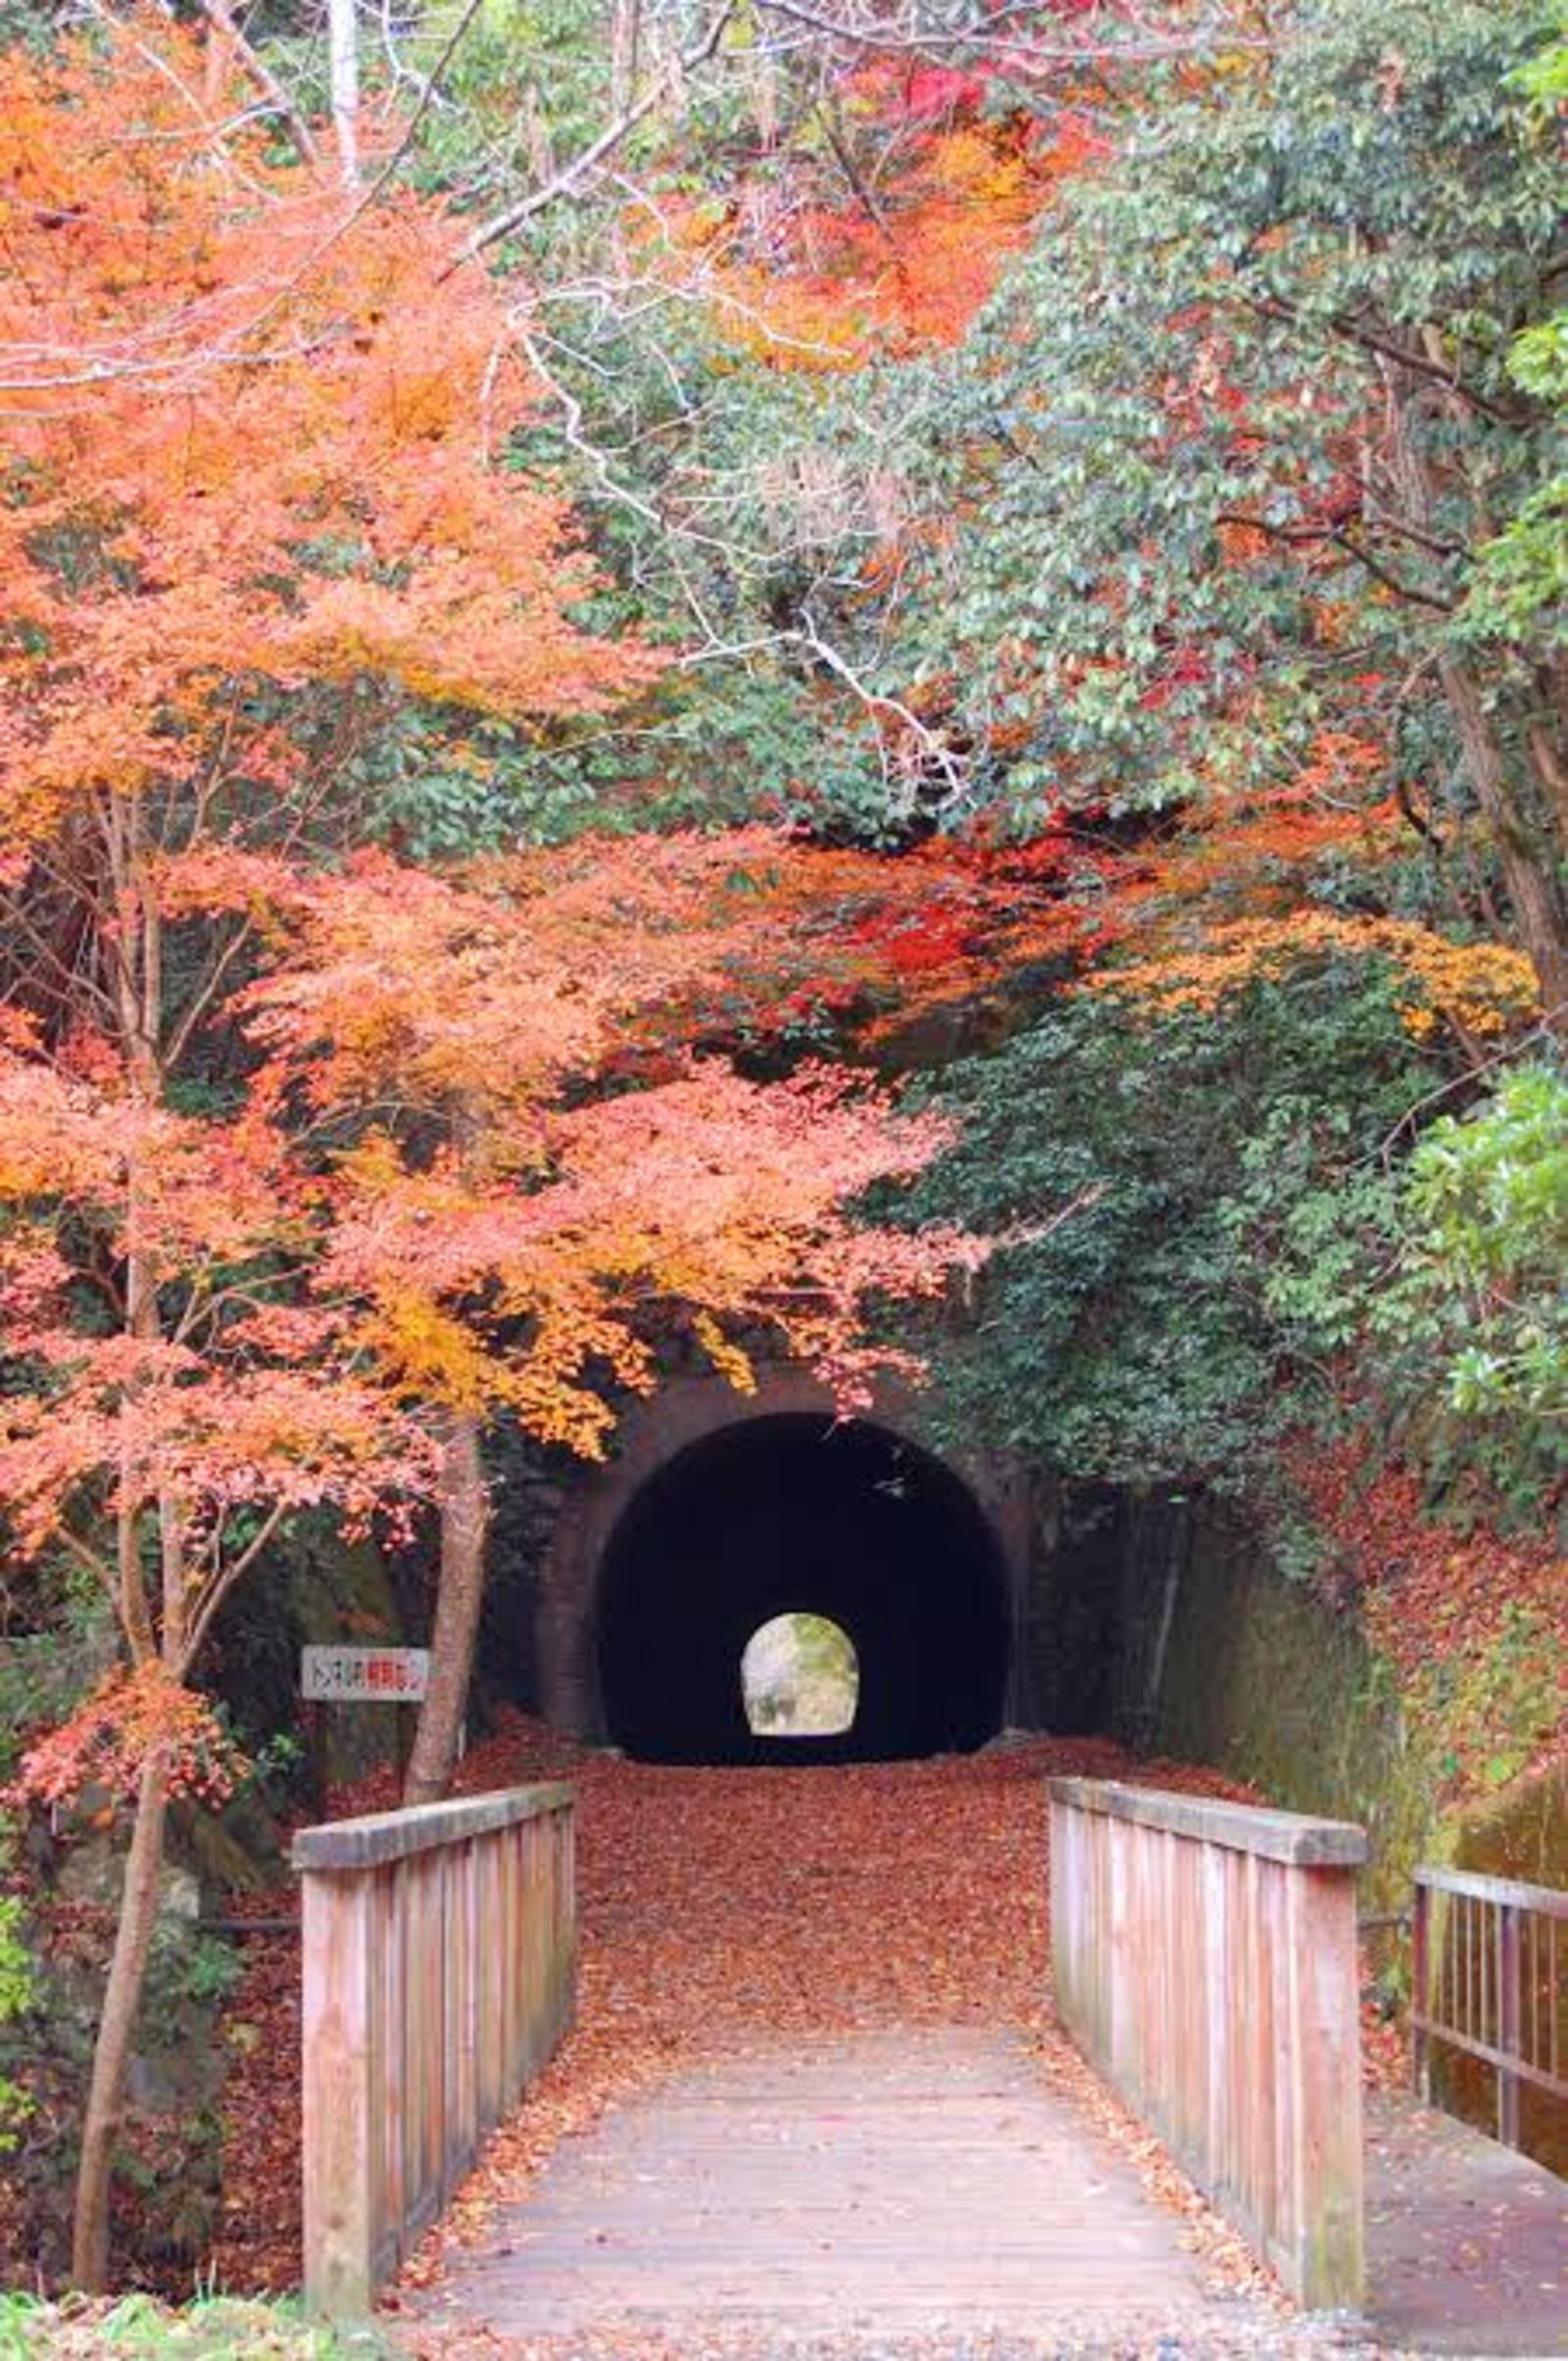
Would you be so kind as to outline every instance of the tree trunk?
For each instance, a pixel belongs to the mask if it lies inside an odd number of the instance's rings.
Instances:
[[[72,2270],[74,2286],[88,2292],[102,2292],[108,2285],[110,2253],[110,2204],[113,2159],[143,1980],[157,1915],[159,1875],[163,1863],[167,1798],[168,1760],[165,1748],[156,1745],[143,1760],[111,1967],[95,2045],[75,2194]]]
[[[610,34],[611,82],[610,109],[612,116],[623,114],[635,100],[640,74],[641,0],[612,0]]]
[[[1556,825],[1564,841],[1568,846],[1568,763],[1545,722],[1537,722],[1528,733],[1528,742],[1535,769],[1542,783],[1544,795],[1555,815]]]
[[[1495,844],[1520,941],[1537,969],[1546,1021],[1560,1037],[1568,1038],[1568,906],[1559,877],[1563,846],[1551,807],[1551,778],[1540,771],[1541,746],[1527,748],[1548,793],[1544,808],[1538,816],[1510,778],[1507,757],[1473,667],[1453,643],[1438,640],[1436,666],[1477,800]],[[1393,393],[1394,458],[1403,502],[1410,521],[1430,535],[1438,528],[1438,500],[1422,423],[1434,401],[1430,384],[1395,374],[1389,379]]]
[[[338,149],[340,174],[345,185],[352,189],[359,185],[359,79],[358,31],[354,0],[328,0],[329,70],[331,109]]]
[[[114,2153],[150,1946],[156,1923],[168,1803],[169,1750],[155,1739],[142,1760],[109,1975],[95,2043],[74,2194],[72,2276],[74,2286],[90,2293],[108,2287]],[[138,797],[108,806],[102,820],[119,924],[113,951],[113,983],[121,1045],[135,1092],[149,1107],[162,1103],[164,1082],[160,1058],[164,982],[162,918],[147,863],[145,809]],[[118,1507],[115,1603],[132,1666],[155,1661],[160,1648],[142,1557],[145,1503],[128,1491]],[[125,1335],[146,1342],[160,1338],[157,1271],[145,1249],[146,1174],[134,1165],[128,1179],[123,1317]],[[165,1594],[177,1589],[182,1579],[180,1536],[166,1523],[161,1535]],[[125,1390],[122,1408],[130,1412],[138,1390],[133,1382]]]
[[[439,1582],[432,1632],[429,1684],[421,1708],[404,1789],[404,1802],[412,1805],[438,1800],[447,1794],[456,1766],[470,1682],[485,1570],[484,1547],[488,1516],[477,1416],[456,1413],[451,1417],[444,1449],[440,1500],[441,1537]]]
[[[1491,723],[1479,685],[1467,664],[1455,655],[1446,652],[1439,658],[1439,673],[1481,808],[1492,828],[1520,937],[1537,969],[1547,1022],[1559,1036],[1568,1037],[1568,912],[1554,870],[1550,844],[1542,845],[1519,812],[1508,785],[1504,755]]]

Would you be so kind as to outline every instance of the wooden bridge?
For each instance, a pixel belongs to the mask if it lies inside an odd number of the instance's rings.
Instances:
[[[765,2033],[633,2098],[565,2145],[526,2196],[495,2204],[487,2232],[425,2295],[400,2297],[402,2332],[422,2353],[631,2353],[930,2351],[923,2337],[1004,2339],[984,2351],[1191,2354],[1313,2349],[1321,2316],[1366,2318],[1406,2350],[1568,2353],[1568,2224],[1563,2184],[1505,2149],[1428,2114],[1378,2103],[1363,2126],[1354,1883],[1366,1841],[1353,1826],[1085,1779],[1054,1779],[1051,1793],[1052,1944],[1057,2024],[1037,2041],[997,2023],[873,2025],[823,2041]],[[572,2021],[576,1934],[571,1789],[548,1784],[303,1832],[295,1847],[304,1885],[306,2281],[311,2305],[339,2319],[363,2315],[545,2064]],[[1538,1976],[1504,2003],[1495,1977],[1529,1958],[1554,1978],[1565,1898],[1510,1889],[1507,1947],[1445,1986],[1429,1878],[1418,1955],[1420,2039],[1506,2049],[1501,2129],[1517,2124],[1517,2088],[1551,2088],[1560,2034],[1552,1988],[1543,2018]],[[1142,2142],[1105,2135],[1121,2107],[1150,2127]],[[1237,2268],[1243,2239],[1276,2276]],[[1183,2172],[1237,2235],[1202,2209]],[[1494,1975],[1490,2015],[1477,1979]]]

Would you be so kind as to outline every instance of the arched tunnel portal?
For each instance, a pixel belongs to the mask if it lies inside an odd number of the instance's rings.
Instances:
[[[910,1439],[903,1398],[881,1397],[864,1418],[838,1419],[826,1391],[801,1371],[769,1371],[749,1400],[714,1378],[677,1378],[624,1418],[612,1459],[580,1477],[564,1497],[535,1591],[528,1650],[534,1705],[556,1726],[651,1760],[723,1763],[894,1758],[980,1746],[1020,1715],[1030,1540],[1028,1496],[1003,1465],[949,1463]],[[841,1626],[853,1644],[859,1685],[852,1726],[835,1737],[784,1737],[754,1732],[747,1715],[741,1664],[749,1640],[777,1614],[811,1612]]]
[[[820,1415],[799,1412],[749,1417],[686,1447],[639,1488],[613,1529],[601,1567],[598,1608],[598,1663],[607,1736],[643,1760],[717,1762],[884,1759],[975,1748],[1003,1727],[1010,1634],[1004,1577],[996,1539],[972,1492],[940,1460],[873,1421],[826,1425]],[[769,1619],[799,1609],[830,1619],[851,1638],[860,1680],[854,1721],[841,1735],[804,1739],[754,1734],[745,1713],[740,1665],[749,1640]]]

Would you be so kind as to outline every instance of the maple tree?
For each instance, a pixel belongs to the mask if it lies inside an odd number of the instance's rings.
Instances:
[[[0,1429],[0,1492],[15,1558],[58,1550],[99,1583],[117,1620],[123,1665],[24,1767],[24,1785],[52,1799],[90,1781],[133,1808],[123,1889],[83,2129],[73,2275],[99,2286],[106,2272],[109,2173],[131,2032],[155,1913],[170,1800],[223,1791],[228,1749],[189,1678],[215,1614],[293,1509],[328,1505],[352,1521],[429,1487],[429,1448],[411,1421],[398,1419],[334,1342],[335,1315],[274,1308],[308,1243],[309,1218],[254,1123],[184,1117],[138,1087],[134,1069],[102,1039],[78,1051],[88,1072],[43,1054],[34,1037],[3,1054],[0,1282],[8,1386]]]
[[[702,267],[702,283],[718,336],[770,369],[822,373],[863,369],[872,362],[958,344],[1027,237],[1058,177],[1082,169],[1103,146],[1086,115],[1064,107],[1046,125],[1019,110],[988,116],[993,76],[873,58],[841,76],[818,107],[823,141],[810,193],[805,170],[785,181],[763,171],[726,190],[723,201],[664,207],[656,227],[639,235]],[[869,129],[888,149],[888,170],[864,156]]]
[[[870,1297],[929,1296],[980,1249],[948,1226],[921,1235],[846,1221],[843,1210],[876,1182],[918,1171],[947,1138],[940,1121],[896,1119],[886,1098],[824,1066],[763,1084],[680,1048],[696,996],[714,993],[757,928],[752,909],[736,948],[737,859],[760,840],[581,845],[571,864],[522,861],[491,872],[485,889],[362,858],[348,872],[309,885],[260,862],[186,864],[185,889],[207,900],[271,888],[273,916],[293,925],[289,951],[245,996],[253,1034],[271,1054],[258,1088],[274,1100],[295,1093],[336,1139],[333,1226],[317,1283],[368,1307],[360,1336],[393,1394],[443,1413],[442,1545],[430,1681],[408,1777],[411,1801],[444,1793],[455,1764],[482,1587],[485,1511],[479,1438],[484,1418],[503,1407],[538,1438],[598,1457],[614,1419],[605,1388],[650,1392],[660,1365],[647,1318],[680,1319],[730,1382],[749,1390],[758,1335],[819,1368],[846,1408],[865,1401],[877,1370],[915,1370],[909,1355],[860,1337]]]
[[[386,865],[334,874],[331,859],[367,815],[361,757],[380,715],[403,700],[540,722],[591,710],[658,669],[637,646],[593,638],[571,616],[590,584],[557,495],[494,463],[532,390],[511,337],[516,296],[446,269],[452,241],[437,209],[351,197],[310,164],[279,166],[234,101],[232,49],[137,19],[46,58],[5,52],[0,169],[16,271],[0,308],[0,375],[13,493],[0,523],[8,790],[0,818],[9,1010],[0,1055],[0,1254],[9,1365],[0,1488],[17,1551],[63,1550],[101,1581],[119,1624],[126,1665],[29,1764],[35,1792],[55,1796],[89,1776],[133,1799],[130,1849],[84,2125],[73,2275],[103,2284],[113,2145],[171,1799],[222,1784],[225,1746],[189,1681],[215,1613],[291,1514],[324,1506],[351,1526],[424,1498],[444,1508],[437,1684],[415,1782],[443,1783],[463,1707],[484,1522],[477,1421],[501,1401],[543,1435],[602,1449],[605,1376],[646,1386],[655,1365],[634,1322],[651,1301],[685,1306],[722,1368],[745,1383],[745,1350],[721,1324],[768,1321],[853,1392],[862,1299],[936,1286],[957,1243],[852,1232],[839,1202],[925,1159],[940,1135],[823,1073],[768,1089],[712,1066],[676,1066],[637,1095],[554,1106],[610,1049],[612,1020],[689,973],[708,942],[616,928],[614,862],[597,883],[603,990],[577,972],[586,935],[540,947],[541,903],[510,905]],[[381,1089],[448,1127],[443,1152],[399,1136]]]
[[[1387,918],[1356,918],[1326,911],[1299,911],[1281,919],[1242,919],[1210,926],[1200,947],[1185,955],[1170,949],[1144,960],[1125,959],[1093,978],[1096,990],[1132,995],[1153,1008],[1211,1008],[1260,975],[1279,976],[1316,953],[1336,950],[1385,955],[1394,961],[1407,984],[1402,1013],[1405,1028],[1417,1037],[1431,1034],[1445,1018],[1465,1038],[1478,1041],[1501,1035],[1535,1014],[1539,1004],[1535,967],[1525,955],[1503,944],[1457,944],[1417,925]]]
[[[894,1121],[885,1101],[825,1068],[760,1085],[713,1061],[677,1060],[644,1088],[571,1101],[606,1050],[609,1014],[636,1008],[637,950],[598,994],[579,986],[582,934],[524,925],[503,902],[381,863],[326,880],[271,871],[273,924],[292,886],[293,953],[244,996],[271,1052],[235,1121],[193,1120],[142,1103],[122,1071],[76,1076],[24,1036],[0,1068],[0,1203],[8,1216],[0,1273],[13,1376],[0,1434],[0,1487],[19,1555],[60,1547],[100,1578],[122,1626],[128,1665],[24,1764],[24,1785],[52,1798],[89,1779],[137,1800],[116,1972],[133,1979],[136,1906],[152,1903],[167,1797],[221,1791],[227,1748],[186,1685],[215,1614],[290,1513],[325,1505],[349,1524],[424,1498],[443,1519],[431,1683],[409,1780],[413,1799],[443,1792],[456,1756],[483,1572],[482,1419],[502,1405],[537,1436],[597,1456],[613,1418],[604,1387],[652,1388],[659,1319],[686,1321],[725,1376],[749,1388],[752,1340],[765,1328],[821,1370],[849,1408],[880,1367],[912,1368],[906,1355],[859,1341],[869,1295],[930,1295],[974,1248],[950,1230],[912,1237],[849,1224],[841,1208],[874,1181],[918,1170],[946,1136],[935,1121]],[[643,969],[669,977],[706,945],[682,934]],[[118,1322],[103,1328],[87,1285],[118,1295],[116,1266],[125,1273]],[[200,866],[203,896],[234,882],[221,859]],[[292,1092],[303,1092],[311,1120],[274,1124]],[[186,909],[173,865],[161,873],[167,908]],[[238,866],[254,897],[263,864],[250,855]],[[339,1140],[324,1162],[313,1146],[323,1125]],[[453,1145],[431,1152],[429,1125],[439,1119]],[[601,892],[612,909],[618,868],[610,861]]]
[[[38,54],[13,47],[0,56],[0,170],[10,269],[0,295],[0,402],[9,469],[0,525],[0,590],[6,613],[0,872],[12,987],[37,1021],[8,1035],[8,1275],[15,1340],[58,1374],[8,1403],[8,1514],[24,1545],[49,1531],[104,1571],[133,1673],[180,1690],[213,1610],[283,1510],[314,1498],[356,1514],[402,1482],[394,1463],[407,1451],[308,1313],[244,1330],[301,1247],[271,1143],[239,1098],[223,1120],[179,1110],[174,1089],[253,944],[249,916],[177,937],[163,907],[160,861],[197,845],[259,842],[305,857],[340,833],[368,713],[400,696],[544,715],[590,707],[647,671],[647,659],[584,634],[568,612],[589,578],[567,548],[561,499],[497,471],[493,447],[529,397],[495,288],[441,275],[449,245],[437,211],[410,202],[359,203],[308,163],[279,165],[240,98],[232,40],[200,41],[148,15]],[[139,1751],[130,1853],[83,2132],[73,2268],[80,2284],[104,2282],[112,2142],[153,1918],[175,1746],[172,1735]],[[80,1220],[97,1263],[74,1270],[59,1242]],[[102,1504],[113,1539],[96,1553],[79,1521],[86,1502]]]

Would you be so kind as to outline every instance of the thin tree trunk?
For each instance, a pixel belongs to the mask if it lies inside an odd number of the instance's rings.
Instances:
[[[480,1449],[480,1424],[477,1416],[453,1413],[444,1449],[440,1498],[440,1570],[432,1633],[430,1672],[405,1783],[404,1802],[413,1805],[438,1800],[447,1794],[455,1771],[470,1682],[484,1580],[488,1506]]]
[[[331,108],[338,148],[341,176],[346,186],[353,188],[359,184],[359,62],[355,0],[328,0],[329,64]]]
[[[1538,721],[1529,731],[1528,740],[1534,766],[1541,781],[1546,798],[1554,812],[1558,828],[1568,844],[1568,764],[1545,724]]]
[[[159,1874],[163,1863],[168,1771],[166,1748],[155,1746],[143,1760],[113,1955],[95,2045],[75,2193],[72,2270],[73,2284],[87,2292],[102,2292],[108,2285],[110,2252],[110,2205],[114,2148],[122,2110],[124,2090],[147,1960],[157,1917]]]
[[[279,80],[239,30],[226,0],[199,0],[202,11],[215,31],[214,61],[221,66],[231,57],[271,105],[288,129],[302,157],[313,166],[320,162],[319,152],[304,118]]]
[[[610,104],[612,115],[618,116],[630,106],[635,96],[640,73],[641,0],[612,0],[610,34],[611,86]]]
[[[1559,1035],[1568,1037],[1568,913],[1547,854],[1519,812],[1508,785],[1505,762],[1472,670],[1458,656],[1446,652],[1439,658],[1439,673],[1483,812],[1492,827],[1520,937],[1537,969],[1548,1021]]]
[[[1474,669],[1454,645],[1438,642],[1437,670],[1478,802],[1495,844],[1520,941],[1536,967],[1548,1023],[1561,1037],[1568,1038],[1568,902],[1558,879],[1562,849],[1548,800],[1540,820],[1533,815],[1510,780],[1507,759]],[[1432,466],[1422,439],[1421,412],[1432,399],[1430,386],[1393,380],[1394,457],[1404,504],[1411,522],[1431,533],[1438,519]],[[1530,749],[1539,768],[1541,749]]]
[[[168,1807],[169,1749],[155,1739],[142,1759],[110,1968],[94,2048],[74,2195],[72,2277],[78,2288],[99,2293],[109,2286],[114,2152],[158,1904]],[[120,925],[114,952],[114,988],[121,1042],[135,1092],[146,1107],[161,1104],[165,1086],[160,1055],[164,984],[162,917],[148,872],[145,809],[136,799],[105,812],[105,837]],[[128,1496],[120,1501],[117,1523],[117,1607],[130,1661],[139,1667],[161,1652],[142,1553],[146,1504]],[[145,1176],[137,1164],[128,1176],[123,1322],[126,1336],[155,1342],[162,1333],[156,1269],[146,1251],[144,1228]],[[159,1503],[163,1602],[175,1619],[163,1633],[164,1661],[183,1609],[183,1540],[176,1505],[168,1498]],[[124,1408],[131,1409],[137,1390],[133,1382],[125,1390]]]

